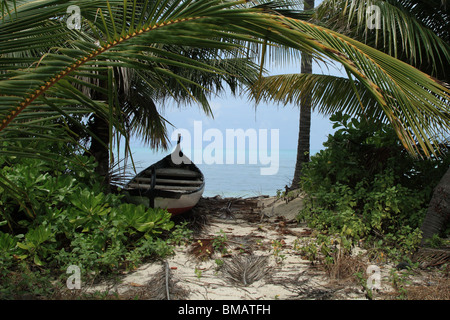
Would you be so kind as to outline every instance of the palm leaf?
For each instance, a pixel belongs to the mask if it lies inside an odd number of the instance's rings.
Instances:
[[[313,109],[325,115],[331,115],[339,111],[357,117],[363,117],[375,119],[379,119],[386,122],[387,118],[380,108],[376,100],[360,83],[356,82],[356,89],[359,94],[355,94],[354,85],[348,78],[319,74],[300,74],[287,74],[268,76],[261,79],[255,85],[248,93],[258,102],[262,100],[269,102],[274,102],[286,105],[289,104],[300,105],[301,100],[306,97],[311,97],[311,104]]]
[[[443,68],[448,68],[450,59],[450,46],[448,37],[449,13],[445,9],[440,0],[434,0],[425,2],[416,0],[405,0],[401,1],[395,0],[363,0],[354,0],[350,2],[345,0],[324,0],[317,9],[315,19],[325,26],[363,42],[390,55],[403,60],[433,75],[443,76]],[[375,29],[373,25],[374,13],[367,14],[371,7],[378,8],[380,27]],[[443,38],[445,27],[447,25],[447,39]]]
[[[312,54],[315,59],[330,59],[342,64],[351,77],[378,103],[379,107],[393,125],[405,146],[412,152],[422,150],[427,154],[433,150],[432,141],[436,129],[448,130],[448,110],[449,90],[424,73],[390,56],[346,36],[306,21],[285,17],[266,8],[241,8],[245,1],[180,1],[136,2],[129,6],[127,1],[114,1],[95,3],[79,1],[85,13],[84,17],[97,44],[86,38],[72,42],[39,60],[34,69],[20,69],[14,68],[1,78],[0,89],[12,92],[8,97],[0,96],[0,133],[28,107],[42,103],[44,94],[55,98],[62,97],[77,100],[80,105],[87,106],[95,112],[113,120],[118,128],[123,128],[118,120],[120,116],[119,106],[109,104],[116,103],[117,98],[109,97],[106,104],[94,101],[70,85],[69,80],[91,68],[132,68],[138,70],[151,70],[155,79],[172,79],[188,90],[188,86],[204,87],[187,76],[174,73],[168,66],[215,74],[227,74],[223,69],[179,55],[164,58],[154,54],[154,47],[181,44],[191,47],[210,48],[226,50],[239,50],[243,41],[260,44],[265,42],[291,48]],[[10,15],[3,16],[0,38],[7,35],[6,30],[14,40],[9,44],[16,49],[26,50],[26,44],[16,45],[30,34],[21,34],[25,15],[33,27],[39,27],[39,22],[52,16],[63,17],[66,2],[53,2],[48,0],[34,4],[34,17],[17,10],[17,17]],[[101,91],[100,87],[92,85],[93,89]],[[108,90],[108,94],[114,94],[114,90]],[[3,47],[9,49],[7,41]],[[40,4],[42,11],[36,9]]]
[[[338,33],[310,23],[290,19],[296,28],[310,35],[315,39],[328,46],[328,50],[345,55],[341,61],[339,54],[335,54],[335,60],[340,61],[357,82],[365,87],[371,93],[386,116],[394,127],[404,146],[411,152],[418,152],[423,151],[426,156],[433,151],[433,144],[436,144],[438,135],[450,129],[448,120],[449,108],[449,90],[437,81],[426,74],[401,61],[362,43]]]

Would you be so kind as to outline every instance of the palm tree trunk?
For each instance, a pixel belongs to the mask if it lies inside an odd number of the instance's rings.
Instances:
[[[109,187],[109,147],[110,138],[109,123],[104,118],[96,114],[93,114],[93,120],[90,125],[90,129],[97,138],[91,137],[91,145],[89,149],[89,153],[93,156],[97,164],[95,171],[102,177],[104,177],[103,183]],[[99,92],[93,92],[94,98],[99,100],[108,101],[107,95]],[[103,88],[107,88],[107,82],[103,80],[100,80],[100,86]]]
[[[296,163],[293,180],[291,185],[291,189],[297,189],[299,186],[300,178],[302,174],[302,170],[305,163],[309,162],[310,158],[310,137],[311,115],[311,96],[307,95],[301,97],[300,109],[299,132]],[[301,74],[312,74],[312,57],[308,54],[302,52],[301,59]],[[304,3],[304,10],[314,9],[315,2],[314,0],[306,0]]]
[[[421,227],[422,235],[423,236],[421,245],[426,245],[426,240],[431,238],[435,234],[440,234],[444,230],[446,226],[450,221],[450,167],[440,181],[434,190],[433,195],[428,208],[427,213],[425,217]]]
[[[294,173],[294,177],[292,182],[291,189],[297,189],[299,186],[300,178],[302,174],[302,170],[305,163],[309,162],[310,158],[310,137],[311,115],[311,97],[308,95],[306,95],[301,98],[300,112],[299,129],[296,164]],[[301,69],[301,73],[305,73],[312,74],[312,57],[308,54],[302,53],[301,57],[302,61]]]
[[[105,183],[107,184],[107,180],[109,169],[109,153],[108,146],[110,138],[109,135],[109,124],[101,117],[95,114],[93,116],[93,121],[91,127],[91,131],[97,136],[98,140],[92,137],[91,145],[89,149],[89,153],[94,157],[97,164],[97,166],[95,170],[100,176],[105,177]]]

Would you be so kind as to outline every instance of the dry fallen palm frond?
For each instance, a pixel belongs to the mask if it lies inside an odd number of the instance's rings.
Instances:
[[[326,272],[328,276],[332,279],[345,281],[349,280],[352,281],[356,281],[355,273],[364,272],[367,268],[367,264],[358,257],[353,256],[349,255],[339,255],[333,259],[333,263],[324,263],[322,267]]]
[[[416,286],[406,287],[406,296],[408,300],[450,300],[450,279],[446,278],[447,279],[437,279],[435,284],[431,285],[423,286]]]
[[[194,237],[199,237],[199,235],[203,233],[208,226],[210,221],[209,211],[207,206],[203,205],[203,198],[201,198],[197,206],[192,209],[188,212],[182,215],[178,215],[173,217],[174,222],[182,222],[186,223],[186,227],[191,230]]]
[[[164,263],[161,269],[153,275],[146,284],[133,289],[122,295],[122,299],[128,296],[131,298],[147,299],[156,300],[179,300],[188,298],[189,293],[184,289],[178,285],[178,281],[174,279],[172,272],[167,262]]]
[[[448,265],[450,262],[450,248],[430,248],[422,247],[414,254],[413,259],[415,262],[419,262],[422,268],[433,267],[437,267],[446,264]]]
[[[265,277],[270,272],[270,268],[268,265],[268,256],[263,256],[249,255],[247,256],[238,256],[229,261],[225,262],[223,266],[222,271],[226,279],[230,281],[231,283],[239,285],[247,286]]]
[[[195,239],[193,243],[191,248],[188,253],[192,255],[196,258],[201,261],[210,259],[215,251],[213,243],[214,243],[214,239],[210,238],[204,238],[200,239]]]

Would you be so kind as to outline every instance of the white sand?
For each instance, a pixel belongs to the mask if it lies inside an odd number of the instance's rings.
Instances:
[[[354,284],[339,285],[335,281],[331,281],[320,268],[312,266],[310,261],[305,260],[299,255],[298,245],[307,240],[304,234],[309,229],[299,226],[295,221],[295,217],[298,213],[302,205],[301,194],[287,203],[284,199],[268,198],[262,198],[259,204],[261,212],[254,213],[259,216],[251,222],[238,215],[229,220],[221,219],[216,215],[210,219],[210,222],[201,236],[202,239],[211,239],[226,235],[229,253],[224,256],[216,251],[211,258],[200,261],[189,252],[194,244],[176,247],[176,255],[169,257],[166,261],[170,270],[170,279],[176,284],[177,288],[185,292],[184,299],[223,300],[320,299],[365,299],[364,293],[361,286]],[[216,262],[231,263],[238,257],[251,254],[257,256],[267,257],[268,263],[264,268],[265,276],[250,284],[236,284],[227,279],[223,270]],[[143,265],[139,269],[129,273],[122,279],[121,283],[111,288],[96,286],[95,290],[114,290],[121,295],[138,288],[144,290],[155,285],[154,275],[163,271],[166,263],[159,261]],[[261,213],[266,214],[261,220]]]

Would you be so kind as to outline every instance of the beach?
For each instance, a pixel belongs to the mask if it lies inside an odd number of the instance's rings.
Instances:
[[[368,300],[367,293],[354,273],[365,274],[367,267],[375,262],[368,262],[365,250],[355,246],[350,256],[342,257],[335,269],[326,269],[323,264],[309,260],[299,248],[306,246],[315,238],[315,231],[296,221],[295,216],[302,206],[303,196],[299,193],[291,199],[264,196],[245,198],[223,198],[219,196],[202,199],[192,213],[176,219],[188,222],[194,231],[193,241],[176,247],[175,254],[162,261],[153,261],[125,274],[118,282],[97,285],[84,288],[89,292],[114,292],[120,299],[181,300],[308,300]],[[380,272],[380,282],[370,299],[391,299],[396,292],[390,277],[392,270],[396,270],[396,265],[380,262],[376,266]],[[423,288],[431,278],[430,274],[415,273],[411,280],[413,284]],[[439,281],[437,277],[431,281]],[[222,248],[216,244],[223,244]]]

